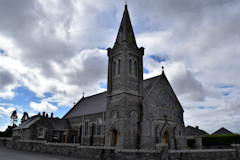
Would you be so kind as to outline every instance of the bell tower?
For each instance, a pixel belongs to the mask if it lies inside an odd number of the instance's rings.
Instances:
[[[141,102],[143,95],[143,63],[144,47],[138,48],[135,38],[129,15],[127,5],[125,5],[125,9],[123,15],[115,43],[113,48],[108,48],[108,75],[107,98],[106,125],[105,130],[105,145],[115,146],[119,148],[138,148],[140,130],[139,119],[141,112]]]

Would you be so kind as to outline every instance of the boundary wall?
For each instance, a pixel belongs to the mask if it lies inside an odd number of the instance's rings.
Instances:
[[[231,145],[232,149],[209,149],[187,150],[167,150],[168,146],[163,146],[160,150],[137,149],[121,149],[113,147],[103,146],[82,146],[78,144],[74,143],[57,143],[44,141],[32,140],[15,140],[15,141],[10,138],[0,138],[0,146],[4,146],[8,148],[25,150],[29,150],[31,151],[49,153],[77,157],[81,159],[87,159],[92,160],[99,159],[110,160],[119,159],[126,160],[130,159],[149,160],[192,160],[240,160],[240,144],[235,144]]]

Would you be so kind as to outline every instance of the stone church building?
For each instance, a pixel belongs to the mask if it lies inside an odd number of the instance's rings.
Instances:
[[[53,128],[45,127],[40,131],[46,133],[50,131],[56,134],[48,134],[54,136],[47,139],[52,142],[54,138],[62,142],[71,142],[78,143],[82,145],[115,146],[118,148],[149,149],[155,149],[157,144],[167,144],[169,149],[178,149],[186,147],[186,139],[184,135],[185,127],[183,117],[183,109],[177,98],[162,68],[162,74],[158,76],[149,79],[143,80],[143,64],[144,48],[137,46],[127,7],[125,4],[125,8],[115,43],[113,48],[108,48],[108,80],[107,91],[87,97],[82,97],[66,115],[62,119],[54,120],[61,126],[58,130],[54,129],[54,125],[51,125],[51,120],[44,120]],[[52,119],[45,116],[38,115],[40,119]],[[15,129],[16,134],[19,133],[19,128],[21,125]],[[41,133],[41,138],[44,139],[44,137]],[[40,126],[38,126],[38,133]]]

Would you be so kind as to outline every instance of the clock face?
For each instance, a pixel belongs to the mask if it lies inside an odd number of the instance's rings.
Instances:
[[[160,97],[159,102],[160,105],[163,106],[169,106],[170,105],[170,101],[169,98],[165,92],[163,92]]]

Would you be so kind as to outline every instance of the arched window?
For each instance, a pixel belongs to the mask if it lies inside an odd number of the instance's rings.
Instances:
[[[158,102],[160,106],[166,107],[170,106],[170,100],[168,94],[167,95],[166,91],[164,91],[160,94],[159,98],[159,102]]]
[[[152,135],[153,131],[152,130],[153,127],[152,126],[153,117],[152,114],[149,114],[148,117],[148,125],[149,131],[149,135]]]
[[[120,70],[121,62],[119,58],[118,65],[118,76],[120,74]]]
[[[97,135],[101,135],[102,121],[103,120],[99,118],[98,120],[97,118],[97,126],[96,131],[97,129]]]
[[[135,134],[136,134],[138,129],[137,125],[138,119],[138,113],[136,111],[132,111],[130,115],[130,116],[132,123],[132,133]]]
[[[129,61],[129,74],[132,75],[132,62],[130,58]]]
[[[134,65],[134,75],[137,76],[137,62],[135,60]]]
[[[88,135],[88,121],[85,121],[84,126],[84,135]]]
[[[113,76],[117,75],[116,74],[116,62],[114,60],[113,65]]]

